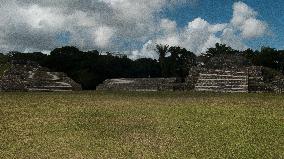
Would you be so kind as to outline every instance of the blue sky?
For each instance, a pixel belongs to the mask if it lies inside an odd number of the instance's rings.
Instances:
[[[258,50],[262,46],[270,46],[279,49],[284,49],[284,0],[241,0],[255,10],[258,14],[258,18],[264,21],[268,24],[269,30],[271,31],[271,35],[259,38],[252,40],[246,40],[245,42],[248,46]],[[194,5],[186,5],[178,6],[175,10],[169,9],[163,11],[163,17],[167,17],[177,22],[178,26],[183,27],[187,24],[188,21],[191,21],[197,17],[201,17],[210,23],[225,23],[229,21],[232,17],[233,12],[232,7],[234,3],[239,1],[233,0],[201,0],[196,2]]]
[[[185,48],[197,54],[204,52],[210,47],[214,46],[216,42],[228,44],[235,49],[243,50],[249,47],[255,49],[260,49],[261,46],[270,46],[279,49],[284,49],[284,0],[245,0],[241,1],[233,0],[84,0],[80,1],[76,0],[0,0],[0,52],[7,52],[13,50],[28,52],[38,51],[49,52],[55,48],[67,45],[75,46],[82,50],[88,50],[117,51],[128,54],[134,58],[141,57],[153,57],[155,44],[162,44],[177,45]]]

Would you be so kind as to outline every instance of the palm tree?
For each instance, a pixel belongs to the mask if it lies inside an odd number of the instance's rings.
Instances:
[[[167,45],[157,44],[156,47],[156,51],[159,56],[159,61],[161,69],[161,73],[163,77],[166,77],[166,70],[165,59],[167,52],[168,54],[169,49],[169,45]]]

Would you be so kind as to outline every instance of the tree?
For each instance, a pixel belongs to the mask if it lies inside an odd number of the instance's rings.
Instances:
[[[52,51],[51,50],[50,56],[46,59],[48,60],[47,63],[48,66],[53,68],[57,70],[58,71],[68,71],[73,72],[80,67],[78,61],[82,61],[80,60],[84,59],[84,53],[79,50],[78,48],[71,46],[64,46],[66,47],[58,48],[57,48]]]
[[[179,77],[183,80],[188,76],[189,70],[191,67],[196,65],[196,55],[193,53],[185,49],[180,47],[175,46],[169,48],[169,52],[171,53],[170,60],[171,71],[173,76]]]
[[[233,49],[229,46],[226,46],[226,44],[222,44],[216,43],[215,46],[215,48],[209,48],[203,56],[207,57],[205,58],[210,58],[218,55],[227,54],[234,54],[238,53],[238,51]]]
[[[138,77],[136,78],[145,77],[150,77],[152,78],[157,77],[161,77],[161,72],[159,64],[157,61],[157,60],[149,58],[141,58],[134,61],[133,62],[133,66],[131,71],[132,71],[133,76]]]
[[[165,61],[166,55],[167,54],[169,49],[169,45],[165,45],[160,44],[156,45],[156,51],[159,56],[159,61],[161,69],[161,75],[164,77],[166,77],[166,65]]]
[[[250,61],[251,63],[255,64],[256,52],[255,52],[251,49],[250,48],[246,50],[241,52],[241,53],[243,56],[244,57]]]
[[[267,47],[262,47],[260,52],[256,55],[255,64],[258,65],[267,67],[279,70],[280,66],[280,61],[281,61],[278,51],[273,48]]]

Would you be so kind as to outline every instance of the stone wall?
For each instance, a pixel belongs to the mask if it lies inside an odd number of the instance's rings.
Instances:
[[[178,79],[174,78],[150,78],[116,79],[108,79],[102,84],[97,87],[97,90],[113,90],[136,91],[157,91],[190,90],[200,91],[223,92],[231,92],[229,93],[238,92],[273,92],[280,93],[284,92],[284,76],[278,76],[274,77],[269,81],[264,80],[265,74],[264,68],[260,66],[252,66],[235,68],[211,69],[204,67],[200,66],[191,68],[189,74],[184,83],[181,83]]]
[[[188,80],[187,82],[194,86],[194,90],[199,91],[204,91],[225,92],[254,92],[258,93],[263,92],[271,92],[280,93],[284,92],[284,76],[279,73],[277,75],[273,75],[274,70],[270,70],[261,66],[250,66],[246,67],[237,69],[227,69],[229,68],[221,69],[211,69],[200,67],[193,68],[189,74]],[[265,76],[267,76],[267,71],[273,71],[269,75],[271,79],[269,81],[264,79]]]
[[[108,79],[103,82],[103,84],[100,84],[97,88],[97,90],[111,90],[130,91],[172,91],[176,89],[179,89],[186,86],[179,83],[176,83],[177,78],[124,78],[120,79]]]
[[[251,67],[247,67],[249,80],[249,92],[267,92],[272,91],[268,88],[267,84],[264,83],[263,72],[263,67],[259,66],[249,66]]]
[[[224,69],[223,70],[207,69],[208,70],[203,70],[199,72],[199,76],[196,84],[195,85],[195,90],[198,91],[203,91],[222,92],[248,92],[248,78],[247,71],[242,69],[239,70],[235,69],[234,70]]]
[[[282,77],[276,76],[278,77],[275,77],[271,83],[273,86],[274,87],[272,87],[274,92],[277,93],[284,93],[284,77]]]

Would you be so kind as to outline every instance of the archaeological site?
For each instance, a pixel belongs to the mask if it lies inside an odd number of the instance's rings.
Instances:
[[[0,80],[0,91],[70,91],[81,90],[81,85],[75,82],[65,74],[61,72],[50,72],[49,69],[42,67],[38,64],[34,62],[28,61],[12,61],[11,64],[10,68],[4,72],[1,79]]]
[[[150,78],[116,79],[108,79],[98,86],[96,90],[111,90],[144,91],[169,91],[182,90],[191,91],[189,90],[200,91],[237,93],[262,92],[272,92],[279,93],[283,92],[284,88],[284,80],[283,75],[278,72],[274,72],[267,68],[260,66],[254,66],[250,64],[244,59],[239,56],[230,56],[230,57],[226,56],[226,57],[223,56],[212,58],[205,65],[203,62],[199,62],[199,65],[191,68],[186,79],[184,81],[177,78]]]

